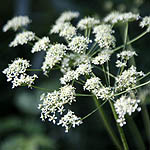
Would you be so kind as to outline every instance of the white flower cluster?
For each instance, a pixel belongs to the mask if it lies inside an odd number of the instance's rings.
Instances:
[[[116,67],[125,67],[127,65],[127,61],[132,57],[135,55],[136,57],[137,55],[135,51],[125,50],[127,51],[122,51],[121,53],[117,54],[118,61],[117,59],[116,63]]]
[[[73,26],[68,22],[62,23],[61,22],[56,24],[55,24],[50,31],[51,35],[52,33],[56,33],[59,34],[60,37],[63,37],[67,39],[67,40],[71,40],[73,36],[74,37],[76,34],[76,28]]]
[[[96,57],[92,59],[92,63],[96,65],[100,65],[99,64],[101,65],[108,61],[109,61],[110,57],[112,53],[112,51],[110,50],[102,50],[98,55],[97,57],[96,55]]]
[[[130,115],[137,110],[137,111],[141,111],[141,108],[139,106],[140,100],[137,100],[133,98],[126,96],[121,96],[119,99],[118,98],[114,104],[115,109],[117,114],[118,114],[118,118],[117,121],[120,125],[121,127],[126,124],[125,117],[126,114]]]
[[[104,22],[114,24],[121,22],[128,22],[132,21],[137,20],[140,18],[139,14],[134,14],[131,12],[121,13],[117,12],[113,12],[109,14],[109,15],[104,18]]]
[[[7,24],[3,27],[3,31],[5,32],[9,30],[9,29],[13,29],[15,31],[19,29],[17,28],[23,27],[28,25],[31,21],[27,16],[18,16],[16,17],[15,17],[7,22]]]
[[[104,87],[101,82],[100,80],[101,79],[97,77],[93,77],[89,79],[88,78],[84,86],[84,91],[85,89],[91,92],[99,99],[105,100],[109,100],[113,98],[114,98],[114,93],[111,87]]]
[[[62,13],[60,17],[56,20],[56,24],[59,23],[63,23],[69,21],[70,21],[75,18],[79,17],[79,12],[74,12],[76,11],[72,12],[74,11],[66,11]]]
[[[35,33],[34,33],[30,31],[24,31],[24,32],[17,34],[15,38],[9,45],[11,47],[17,47],[15,46],[26,44],[30,41],[34,41],[35,39]]]
[[[13,88],[24,85],[28,85],[28,87],[32,87],[32,84],[34,84],[35,79],[39,77],[35,74],[32,76],[30,76],[25,73],[24,74],[20,74],[20,76],[14,78],[13,82],[12,80],[13,85],[12,88]]]
[[[95,34],[95,41],[99,44],[100,48],[106,48],[108,49],[112,47],[115,47],[115,44],[116,40],[114,36],[111,34],[115,32],[113,31],[111,25],[103,24],[101,25],[97,25],[99,26],[94,27],[93,33]]]
[[[58,124],[58,125],[62,125],[62,127],[65,127],[65,132],[69,132],[68,131],[71,127],[75,128],[75,126],[78,126],[83,123],[80,117],[78,117],[74,114],[75,113],[70,110],[67,111],[69,112],[65,115],[63,116],[65,117],[62,117]]]
[[[150,32],[150,16],[145,16],[147,17],[144,17],[140,23],[140,27],[143,27],[141,28],[146,27],[147,27],[147,32]]]
[[[41,67],[45,75],[47,75],[47,74],[49,71],[49,69],[52,69],[54,65],[60,61],[62,59],[66,52],[67,48],[65,45],[61,44],[54,44],[56,45],[51,45],[51,46],[48,50],[46,54],[45,61],[43,62],[43,66]]]
[[[48,49],[50,45],[50,41],[48,37],[44,37],[41,39],[37,42],[36,42],[31,51],[33,53],[38,52],[42,50],[46,51]]]
[[[87,18],[82,19],[78,22],[77,27],[82,30],[88,29],[93,27],[99,24],[100,24],[100,20],[90,17],[85,17]]]
[[[101,81],[100,78],[96,77],[91,77],[93,78],[87,79],[87,80],[83,88],[84,88],[84,90],[92,91],[96,89],[98,90],[99,89],[101,85]]]
[[[33,76],[30,76],[25,73],[27,68],[30,67],[29,61],[21,59],[22,58],[17,58],[19,59],[14,60],[12,64],[9,64],[9,67],[4,70],[3,73],[6,74],[7,79],[8,83],[10,81],[12,81],[13,85],[12,88],[23,85],[28,85],[28,87],[31,87],[31,84],[33,84],[35,79],[38,78],[37,75],[34,74]]]
[[[65,84],[73,80],[78,80],[79,76],[82,75],[86,75],[90,73],[91,71],[92,73],[92,68],[91,64],[83,64],[79,65],[79,67],[74,71],[75,70],[68,71],[61,79],[60,77],[61,84]]]
[[[47,121],[51,121],[55,124],[57,120],[57,113],[61,114],[62,116],[65,111],[66,110],[64,106],[66,104],[67,104],[71,105],[73,101],[76,101],[75,96],[75,88],[70,85],[66,85],[62,87],[61,87],[59,91],[55,91],[51,93],[44,93],[42,94],[40,99],[43,103],[38,105],[40,106],[37,108],[41,110],[41,118],[44,122],[47,118],[49,120]],[[66,130],[65,132],[68,132],[68,130],[71,126],[74,127],[77,125],[81,124],[81,119],[75,116],[73,112],[69,110],[69,111],[66,115],[61,118],[57,124],[60,125],[65,126]]]
[[[76,37],[72,38],[72,40],[68,45],[70,50],[74,52],[82,54],[83,53],[88,49],[88,44],[92,41],[87,38],[83,36],[74,36]]]
[[[132,66],[127,70],[123,71],[122,74],[116,77],[116,85],[115,89],[118,91],[122,91],[127,89],[127,90],[135,86],[137,82],[137,78],[141,76],[144,76],[144,73],[142,71],[138,72],[136,71],[136,67]]]

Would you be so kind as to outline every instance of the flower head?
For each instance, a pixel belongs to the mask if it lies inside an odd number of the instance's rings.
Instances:
[[[36,40],[35,39],[35,33],[34,33],[30,31],[24,31],[24,32],[17,34],[15,38],[9,45],[11,47],[15,47],[19,45],[27,44],[28,42]]]
[[[117,12],[113,12],[111,13],[107,16],[104,18],[104,22],[114,24],[121,22],[128,22],[138,20],[140,18],[139,14],[134,14],[131,12],[121,13]]]
[[[31,51],[33,53],[38,52],[42,50],[46,51],[48,49],[50,45],[50,41],[48,37],[44,37],[41,39],[37,42],[36,42]]]
[[[76,116],[77,115],[73,114],[75,113],[70,110],[68,110],[67,114],[62,117],[60,121],[59,121],[57,125],[62,125],[62,127],[65,127],[65,132],[68,132],[69,128],[71,127],[75,128],[75,126],[80,126],[78,125],[82,124],[82,122],[81,118]]]
[[[137,110],[138,111],[142,110],[141,109],[139,106],[140,100],[126,96],[121,96],[119,99],[118,98],[114,104],[115,109],[117,114],[118,114],[118,118],[117,121],[121,127],[126,124],[125,117],[126,114],[130,115]]]
[[[82,30],[84,30],[88,28],[91,28],[99,24],[100,22],[100,20],[90,17],[86,17],[88,18],[81,19],[78,24],[77,27]]]
[[[140,23],[140,27],[143,27],[141,28],[146,27],[147,27],[147,32],[150,32],[150,17],[149,16],[145,16],[147,17],[144,17]]]
[[[21,74],[25,73],[27,68],[30,67],[29,61],[28,61],[24,59],[19,58],[15,60],[11,63],[13,64],[9,64],[7,69],[6,67],[6,69],[3,71],[4,75],[5,73],[7,77],[7,81],[10,81],[14,78],[20,74]]]
[[[9,30],[9,29],[13,29],[15,32],[18,28],[26,26],[32,21],[26,16],[18,16],[16,17],[15,17],[8,21],[6,25],[3,27],[3,31],[5,32]]]
[[[92,41],[90,40],[89,39],[84,37],[85,36],[74,36],[76,37],[72,38],[72,40],[68,45],[70,50],[77,53],[83,53],[87,48],[88,50],[88,44]]]
[[[65,54],[65,53],[67,49],[67,47],[65,45],[61,44],[54,44],[56,45],[51,45],[51,46],[47,52],[46,54],[45,61],[43,63],[42,69],[45,75],[46,74],[50,71],[48,70],[54,67],[53,66],[61,60]]]
[[[73,11],[75,12],[71,11],[66,11],[62,13],[60,17],[56,20],[56,23],[63,23],[68,21],[72,21],[71,20],[78,17],[79,16],[79,12]]]

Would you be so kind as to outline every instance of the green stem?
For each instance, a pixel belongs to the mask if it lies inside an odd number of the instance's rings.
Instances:
[[[116,77],[114,75],[109,72],[105,71],[106,72],[105,73],[115,79]],[[99,67],[95,65],[93,66],[101,71],[104,71],[104,70]]]
[[[137,144],[137,149],[141,150],[145,150],[145,146],[143,142],[142,138],[138,129],[134,121],[130,115],[127,119],[128,119],[128,123],[129,125],[128,126],[130,130],[132,135],[134,136],[132,137],[137,137],[132,139],[134,139],[136,144]]]
[[[112,140],[115,144],[117,147],[117,148],[121,150],[122,148],[122,147],[119,141],[112,128],[110,123],[108,121],[108,119],[107,119],[105,114],[101,106],[100,108],[99,105],[100,105],[98,99],[94,96],[93,95],[93,99],[95,103],[95,105],[99,108],[98,111],[99,109],[99,114],[101,117],[105,126],[105,127],[109,134],[112,139]]]
[[[27,71],[42,71],[42,69],[27,69]]]
[[[125,50],[127,42],[128,32],[128,22],[125,23],[124,38],[124,48],[123,49]]]
[[[142,116],[145,128],[148,141],[148,145],[150,148],[150,120],[148,112],[145,104],[143,104],[142,109]]]
[[[136,41],[142,37],[147,34],[147,31],[144,32],[133,39],[126,43],[126,45],[128,45]],[[114,52],[124,47],[124,44],[118,47],[113,50]]]
[[[84,97],[88,96],[92,96],[94,95],[86,94],[80,94],[76,93],[76,96],[83,96]]]
[[[134,87],[126,90],[122,92],[116,94],[113,96],[118,96],[127,92],[141,87],[150,83],[150,81],[148,81],[144,83]]]
[[[116,123],[117,125],[118,130],[123,144],[124,150],[129,150],[128,146],[125,135],[123,129],[118,125],[120,124]],[[109,101],[113,114],[116,121],[117,121],[117,115],[115,111],[115,109],[111,101]]]
[[[42,88],[37,86],[32,85],[31,87],[32,87],[36,89],[43,90],[41,91],[46,91],[49,92],[47,91],[51,92],[51,89]]]

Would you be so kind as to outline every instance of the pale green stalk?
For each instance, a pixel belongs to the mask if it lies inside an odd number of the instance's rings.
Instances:
[[[123,144],[124,150],[129,150],[129,149],[126,139],[125,135],[122,128],[120,127],[118,123],[116,123],[117,125],[118,130],[121,138],[121,140]],[[115,111],[115,109],[111,101],[109,101],[111,107],[115,120],[117,120],[117,115]]]
[[[100,105],[98,99],[94,96],[93,95],[93,99],[95,103],[95,104],[99,109],[98,108],[99,114],[101,117],[103,121],[104,125],[112,140],[117,147],[117,148],[121,150],[122,148],[122,147],[119,140],[118,139],[111,126],[111,125],[108,120],[102,108],[103,107],[99,107]]]

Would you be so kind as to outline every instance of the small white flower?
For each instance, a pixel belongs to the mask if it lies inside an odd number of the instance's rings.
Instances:
[[[64,26],[64,28],[60,31],[59,36],[62,37],[66,38],[67,40],[71,40],[76,34],[76,28],[71,25],[67,24],[69,25]]]
[[[127,51],[122,51],[121,53],[117,54],[117,58],[121,58],[123,61],[123,59],[128,60],[132,57],[134,56],[138,56],[137,55],[135,51],[125,50]]]
[[[16,17],[15,17],[8,21],[7,23],[3,28],[3,32],[5,32],[9,30],[9,29],[13,29],[15,32],[18,28],[26,26],[32,21],[26,16],[18,16]]]
[[[127,70],[123,71],[122,74],[116,77],[116,89],[117,91],[121,91],[124,90],[129,89],[135,86],[137,81],[137,78],[141,76],[144,76],[144,74],[141,70],[141,72],[137,72],[136,69],[136,67],[132,66]]]
[[[21,45],[26,44],[30,41],[34,41],[35,39],[35,33],[34,33],[30,31],[27,31],[17,34],[14,40],[15,41],[13,41],[8,45],[11,47],[16,47],[17,45]]]
[[[85,36],[77,36],[71,39],[73,40],[68,44],[70,50],[77,53],[81,53],[85,52],[88,48],[88,44],[92,41],[90,40],[89,39],[84,37]]]
[[[80,66],[76,69],[76,73],[77,71],[78,76],[83,75],[87,75],[92,72],[92,68],[91,64],[87,63],[85,64],[78,65]]]
[[[100,20],[90,17],[86,17],[88,18],[81,19],[78,24],[77,27],[82,30],[86,30],[85,29],[94,27],[94,26],[99,24],[100,22]]]
[[[61,78],[60,79],[61,84],[65,84],[75,79],[78,80],[79,75],[78,74],[76,71],[72,70],[69,71]]]
[[[140,18],[139,14],[134,14],[131,12],[121,13],[117,12],[113,12],[111,13],[107,16],[104,18],[104,22],[107,22],[108,24],[108,22],[112,24],[115,24],[121,22],[128,22],[138,20]]]
[[[130,115],[137,110],[138,111],[142,110],[141,109],[139,106],[140,100],[135,99],[130,97],[124,96],[120,97],[119,100],[118,98],[114,104],[115,109],[118,116],[117,122],[119,123],[121,127],[126,124],[125,117],[126,114]]]
[[[93,90],[93,94],[95,94],[98,99],[106,100],[110,100],[114,98],[114,93],[112,88],[110,87],[102,87],[98,89],[99,90],[95,89]]]
[[[100,89],[100,86],[101,82],[100,78],[96,77],[91,77],[93,78],[87,79],[87,80],[83,88],[84,88],[85,91],[85,89],[89,91],[94,91],[92,90],[98,89],[96,90]]]
[[[37,42],[36,42],[31,51],[33,53],[38,52],[42,50],[46,51],[48,49],[50,45],[50,41],[48,37],[44,37],[41,39]]]
[[[56,23],[63,23],[67,21],[71,21],[73,19],[78,17],[79,16],[79,12],[73,11],[75,12],[71,11],[66,11],[62,13],[60,17],[56,20]]]
[[[116,40],[115,37],[111,34],[115,32],[113,31],[111,26],[106,24],[104,24],[102,25],[96,26],[93,31],[93,32],[95,35],[95,41],[99,44],[100,48],[106,48],[108,49],[112,47],[113,47],[114,49]]]
[[[117,58],[121,60],[117,60],[116,63],[116,67],[125,67],[127,65],[127,61],[132,57],[135,55],[136,56],[137,55],[135,51],[131,51],[128,50],[124,51],[120,52],[122,53],[117,54]]]
[[[9,68],[6,68],[3,72],[5,75],[6,73],[7,79],[8,82],[12,80],[14,80],[12,79],[16,77],[20,74],[21,74],[25,73],[27,68],[30,67],[29,61],[19,58],[15,60],[11,63],[13,64],[9,64],[8,67]]]
[[[112,53],[112,51],[110,50],[105,50],[101,51],[98,55],[98,57],[97,55],[94,59],[93,57],[92,63],[96,65],[100,65],[99,64],[101,65],[108,61],[109,61],[110,57]]]
[[[61,32],[64,28],[70,26],[70,23],[66,22],[67,23],[58,23],[52,26],[52,29],[50,30],[50,34],[57,33],[57,34]]]
[[[18,86],[27,85],[29,86],[27,87],[32,87],[32,84],[34,84],[35,79],[39,77],[35,74],[32,76],[30,76],[24,73],[25,74],[21,74],[20,76],[15,77],[13,81],[12,80],[13,85],[12,88],[14,88]]]
[[[62,127],[65,127],[65,132],[69,132],[68,131],[71,127],[75,128],[75,126],[78,126],[83,123],[80,117],[78,117],[74,114],[75,113],[70,110],[68,110],[67,114],[62,117],[61,119],[58,123],[58,125],[62,125]]]
[[[60,77],[61,84],[65,84],[73,80],[78,80],[79,76],[82,75],[86,75],[90,73],[91,71],[92,73],[92,68],[91,64],[83,64],[79,65],[79,67],[74,71],[75,70],[68,71],[61,79]]]
[[[141,28],[146,27],[147,27],[147,32],[150,32],[150,16],[145,16],[147,17],[144,17],[140,23],[140,27],[143,27]]]
[[[54,68],[52,67],[62,59],[66,52],[67,48],[65,45],[61,44],[54,44],[56,45],[51,45],[51,46],[48,50],[46,54],[45,61],[43,63],[42,69],[45,75],[49,72],[49,69]]]

